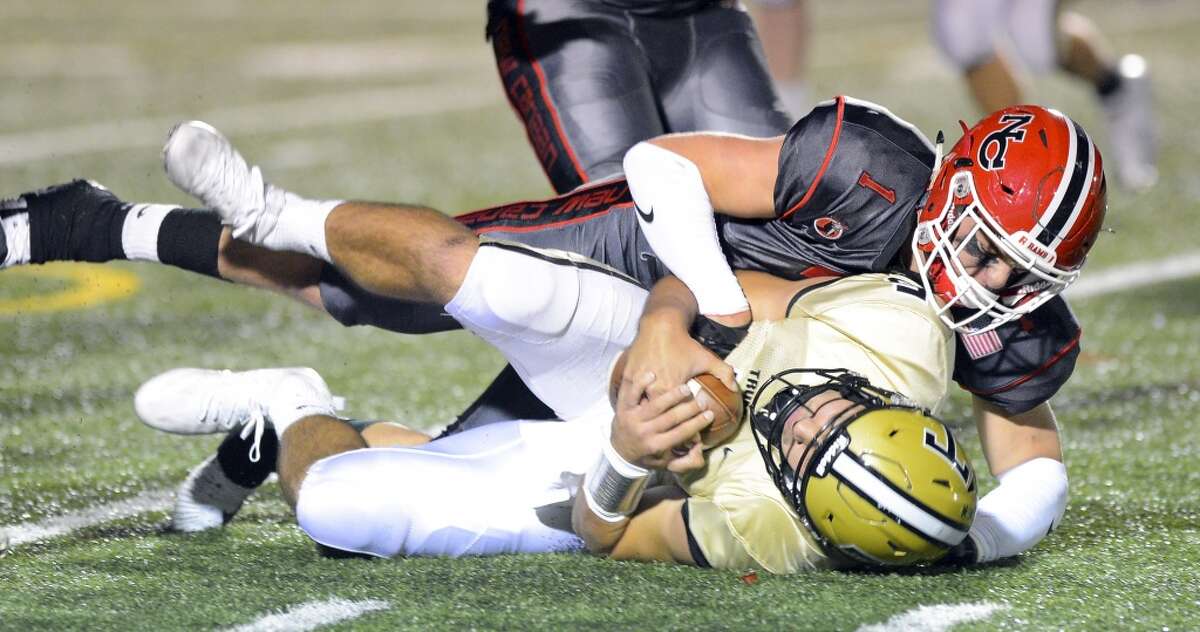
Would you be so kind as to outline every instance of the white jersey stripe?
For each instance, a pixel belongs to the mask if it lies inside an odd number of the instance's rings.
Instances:
[[[1039,238],[1053,219],[1054,215],[1058,212],[1072,180],[1073,170],[1064,172],[1053,197],[1046,207],[1047,212],[1035,225],[1029,237],[1040,242]],[[1074,122],[1068,117],[1052,110],[1056,114],[1060,115],[1067,126],[1069,143],[1066,165],[1074,165],[1078,149],[1077,144],[1077,136]]]
[[[1065,222],[1047,246],[1051,249],[1055,249],[1072,229],[1080,214],[1088,198],[1087,194],[1096,168],[1093,145],[1091,139],[1079,129],[1068,118],[1077,137],[1082,139],[1086,142],[1079,149],[1086,152],[1086,164],[1084,168],[1084,175],[1069,215]],[[1063,209],[1055,209],[1055,213],[1062,213]],[[1070,199],[1065,202],[1070,203]]]

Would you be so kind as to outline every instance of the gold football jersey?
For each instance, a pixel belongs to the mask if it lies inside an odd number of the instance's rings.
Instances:
[[[760,569],[774,573],[791,573],[807,569],[836,567],[842,563],[825,555],[770,479],[750,429],[750,406],[760,386],[776,373],[793,368],[847,369],[859,373],[876,385],[902,394],[936,413],[947,396],[953,365],[954,343],[951,335],[921,297],[921,285],[899,274],[866,274],[837,279],[805,288],[792,299],[786,319],[753,323],[746,337],[725,360],[735,368],[746,406],[741,429],[731,440],[706,452],[706,468],[680,476],[680,483],[688,495],[688,528],[710,564],[715,568]],[[758,402],[765,404],[774,393],[764,392]]]

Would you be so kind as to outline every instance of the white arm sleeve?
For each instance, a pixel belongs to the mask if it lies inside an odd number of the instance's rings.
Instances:
[[[686,157],[647,142],[640,142],[627,152],[624,159],[624,168],[630,191],[637,207],[640,226],[649,243],[659,258],[695,295],[700,312],[706,315],[726,315],[748,310],[749,305],[722,251],[717,235],[713,209],[697,166]]]
[[[998,476],[1000,485],[982,498],[979,502],[975,518],[969,533],[977,548],[977,562],[986,562],[1015,555],[1029,549],[1047,535],[1060,522],[1067,504],[1068,481],[1065,465],[1054,459],[1042,457],[1021,464]]]

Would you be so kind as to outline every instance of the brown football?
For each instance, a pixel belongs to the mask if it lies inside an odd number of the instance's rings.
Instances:
[[[714,412],[714,421],[700,434],[703,447],[707,449],[724,442],[735,434],[740,426],[743,406],[740,392],[728,388],[713,374],[702,374],[689,381],[689,385],[698,402]],[[625,366],[626,355],[623,351],[614,363],[610,376],[609,393],[610,401],[614,407]]]
[[[701,443],[706,450],[732,438],[740,426],[742,415],[742,400],[740,392],[730,389],[715,376],[711,374],[702,374],[688,381],[694,396],[701,405],[713,411],[715,416],[713,421],[701,434]]]

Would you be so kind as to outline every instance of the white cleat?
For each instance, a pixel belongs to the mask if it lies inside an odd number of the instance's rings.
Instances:
[[[221,527],[233,518],[254,489],[240,486],[228,478],[213,455],[193,469],[177,490],[175,505],[172,513],[171,528],[176,531],[187,532],[196,532]]]
[[[1112,147],[1111,156],[1115,163],[1118,179],[1124,187],[1134,190],[1145,189],[1154,185],[1157,180],[1157,148],[1158,142],[1149,75],[1145,59],[1138,55],[1130,54],[1122,57],[1118,64],[1118,73],[1122,80],[1118,90],[1102,99],[1103,108],[1107,117]]]
[[[135,411],[142,421],[155,429],[177,434],[208,434],[228,431],[241,427],[243,438],[253,433],[255,438],[250,457],[253,462],[258,460],[259,442],[268,422],[287,423],[311,415],[333,415],[339,405],[318,373],[310,368],[263,369],[238,372],[188,368],[169,370],[149,380],[140,387],[135,395]]]
[[[177,125],[170,131],[163,149],[164,166],[169,180],[181,190],[196,198],[219,214],[223,223],[231,227],[234,238],[243,238],[254,243],[261,243],[274,228],[281,205],[269,203],[279,199],[279,194],[267,190],[275,188],[264,183],[260,169],[256,166],[250,166],[224,135],[209,124],[199,121],[187,121]]]

